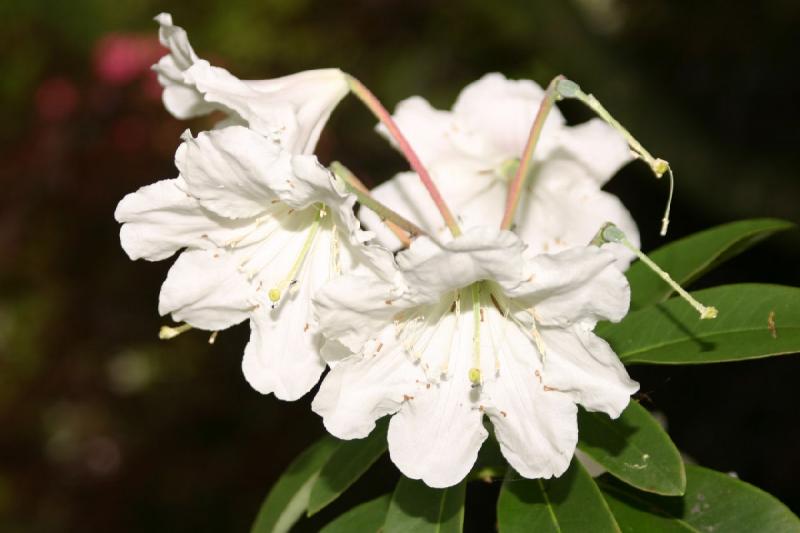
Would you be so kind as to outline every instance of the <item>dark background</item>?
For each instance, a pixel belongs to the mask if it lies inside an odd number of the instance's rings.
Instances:
[[[309,68],[338,66],[362,79],[391,108],[404,97],[420,93],[441,108],[449,108],[462,86],[491,70],[544,83],[562,72],[596,95],[655,154],[669,159],[678,177],[670,239],[740,218],[774,216],[800,222],[798,166],[798,30],[800,6],[795,0],[753,2],[622,0],[432,2],[428,0],[163,2],[159,1],[9,1],[0,4],[0,102],[0,406],[0,530],[5,531],[246,531],[269,487],[289,461],[322,432],[320,420],[309,409],[310,396],[290,405],[252,391],[239,373],[247,326],[223,332],[212,347],[201,333],[189,333],[169,342],[158,341],[157,293],[170,263],[129,262],[119,246],[113,210],[120,197],[142,185],[176,174],[171,159],[185,125],[171,118],[160,105],[158,89],[146,67],[161,55],[152,16],[167,9],[186,30],[199,54],[243,77],[269,78]],[[794,356],[746,363],[698,367],[631,368],[642,384],[645,405],[664,414],[676,445],[702,464],[737,475],[773,493],[800,512],[800,430],[796,408],[800,363]],[[404,166],[400,157],[372,132],[373,119],[350,98],[336,112],[317,150],[322,161],[339,158],[373,185]],[[750,280],[800,285],[797,230],[776,236],[715,272],[697,286]],[[645,250],[659,246],[658,227],[667,184],[653,179],[643,164],[625,167],[607,188],[621,196],[640,224]],[[379,469],[357,487],[353,499],[390,487],[394,469],[384,460]],[[492,498],[497,486],[470,487],[468,514],[480,529],[492,526],[492,517],[473,511],[479,500]],[[590,116],[577,105],[561,108],[577,122]]]

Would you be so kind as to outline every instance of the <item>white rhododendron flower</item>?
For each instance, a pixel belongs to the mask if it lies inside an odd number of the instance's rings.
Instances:
[[[536,83],[528,80],[509,80],[496,73],[487,75],[466,87],[459,96],[451,112],[437,110],[421,97],[413,97],[399,103],[393,117],[432,176],[463,228],[498,225],[503,217],[508,187],[526,143],[544,92]],[[618,198],[600,189],[620,167],[633,158],[624,138],[599,118],[574,126],[568,126],[557,108],[553,108],[546,121],[533,158],[532,176],[520,202],[515,230],[534,252],[553,252],[587,244],[604,222],[611,221],[624,230],[632,242],[639,243],[636,224]],[[422,228],[441,239],[448,239],[448,232],[429,196],[414,172],[403,172],[372,190],[373,196],[402,215],[419,223]],[[399,249],[400,243],[373,212],[362,208],[360,215],[367,226],[378,234],[380,241],[392,249]],[[620,264],[625,267],[633,256],[619,246],[613,244],[610,248],[620,259]]]
[[[132,259],[162,260],[184,248],[164,281],[159,300],[159,312],[201,329],[217,331],[250,318],[251,336],[244,355],[243,368],[246,378],[256,390],[287,400],[297,399],[314,386],[325,366],[319,354],[322,342],[311,311],[311,297],[330,279],[346,272],[368,256],[371,263],[381,251],[360,245],[370,235],[360,231],[352,209],[355,198],[344,193],[328,171],[321,167],[314,156],[290,154],[279,145],[245,127],[233,126],[200,134],[195,139],[187,133],[175,156],[180,177],[157,182],[125,197],[118,205],[115,216],[123,224],[120,234],[122,246]]]
[[[577,405],[617,417],[628,404],[630,395],[638,389],[609,345],[591,332],[599,319],[618,321],[628,312],[629,288],[626,279],[614,265],[614,254],[596,247],[575,248],[556,254],[533,254],[514,233],[484,227],[472,229],[443,245],[423,236],[415,240],[409,249],[398,254],[395,270],[344,275],[329,282],[315,299],[322,334],[348,348],[355,354],[333,362],[312,405],[332,434],[344,440],[368,436],[378,418],[392,414],[388,435],[390,457],[405,475],[439,488],[458,483],[471,469],[487,433],[482,421],[485,415],[491,420],[504,457],[521,475],[531,478],[558,476],[567,469],[577,444]]]
[[[235,124],[246,125],[268,138],[274,140],[293,153],[312,153],[323,127],[332,111],[349,90],[344,73],[335,68],[306,71],[275,79],[261,80],[240,80],[224,69],[210,65],[207,60],[199,59],[190,44],[183,28],[173,25],[171,15],[163,13],[155,17],[160,26],[159,36],[161,43],[171,51],[153,67],[164,87],[163,100],[168,111],[178,118],[184,119],[207,114],[219,109],[230,116],[225,125]]]

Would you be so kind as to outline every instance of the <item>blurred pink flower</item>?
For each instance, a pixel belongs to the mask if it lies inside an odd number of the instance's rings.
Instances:
[[[97,41],[94,48],[94,70],[99,79],[111,85],[124,85],[132,82],[144,76],[150,77],[150,66],[159,59],[164,51],[155,37],[132,34],[117,34],[113,33],[106,35]]]

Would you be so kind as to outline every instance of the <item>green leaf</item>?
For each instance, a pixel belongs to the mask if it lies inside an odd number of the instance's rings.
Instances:
[[[376,533],[383,527],[389,505],[391,498],[391,494],[387,494],[361,504],[346,512],[320,530],[320,533]]]
[[[579,437],[578,448],[605,468],[611,474],[628,484],[645,491],[663,495],[683,495],[686,483],[684,465],[679,452],[667,434],[647,410],[636,402],[632,400],[619,418],[613,420],[603,413],[591,413],[580,409],[579,414]]]
[[[697,466],[687,465],[687,488],[684,497],[665,497],[639,492],[607,476],[602,476],[597,481],[623,532],[628,533],[675,532],[721,533],[728,532],[769,532],[800,533],[800,520],[784,505],[774,497],[755,487],[730,476]]]
[[[800,352],[800,289],[776,285],[756,284],[737,284],[717,287],[691,293],[701,302],[718,308],[719,316],[712,320],[699,320],[697,312],[681,299],[674,298],[664,303],[631,313],[619,324],[599,324],[595,332],[610,342],[624,364],[646,363],[651,364],[694,364],[736,361]]]
[[[308,509],[309,517],[325,507],[336,499],[366,472],[375,461],[387,450],[387,439],[388,417],[378,421],[375,429],[366,438],[343,442],[323,467],[312,488],[309,500]]]
[[[292,462],[270,491],[261,507],[251,530],[252,533],[282,533],[287,532],[306,510],[312,487],[322,467],[341,444],[341,441],[326,436],[308,448]]]
[[[421,481],[401,477],[392,496],[383,531],[387,533],[457,533],[462,531],[464,516],[465,481],[445,489],[434,489],[427,486]]]
[[[502,533],[552,532],[557,533],[582,533],[586,532],[601,533],[607,532],[616,533],[620,531],[612,514],[600,491],[592,478],[578,461],[574,459],[569,468],[560,478],[546,480],[522,478],[510,468],[501,489],[497,505],[498,530]]]
[[[725,224],[686,237],[666,245],[649,254],[651,258],[680,284],[684,287],[720,264],[735,256],[776,232],[792,228],[795,224],[777,219],[754,219]],[[635,262],[626,274],[631,284],[631,309],[634,310],[666,300],[672,292],[671,288],[641,262]]]

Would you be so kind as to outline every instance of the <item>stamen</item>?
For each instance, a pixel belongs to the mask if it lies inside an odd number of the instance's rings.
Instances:
[[[646,255],[629,241],[622,230],[610,222],[603,226],[598,234],[593,241],[593,244],[607,242],[612,242],[621,244],[633,252],[646,265],[660,277],[669,285],[700,314],[700,319],[715,319],[718,315],[718,310],[712,306],[706,306],[700,303],[671,278],[671,276],[662,269]]]
[[[159,339],[164,340],[169,340],[176,337],[181,334],[192,329],[192,326],[186,323],[178,326],[173,327],[169,326],[162,326],[159,331]]]
[[[213,345],[215,342],[218,335],[219,331],[213,331],[209,337],[208,342],[209,344]]]
[[[268,291],[268,296],[274,308],[281,299],[283,291],[288,287],[296,283],[296,276],[312,246],[314,240],[319,230],[321,219],[326,215],[326,207],[321,205],[313,223],[312,224],[301,249],[299,255],[295,260],[286,276],[274,287]]]
[[[472,284],[471,288],[472,296],[473,324],[473,334],[472,367],[468,372],[468,378],[475,386],[480,385],[481,381],[480,358],[480,349],[481,341],[480,337],[481,311],[480,299],[481,283],[477,282]]]
[[[635,156],[645,162],[657,178],[661,178],[667,172],[669,176],[669,194],[660,232],[661,236],[666,235],[669,222],[669,218],[674,186],[674,176],[669,164],[666,160],[654,157],[634,138],[630,132],[615,119],[611,115],[593,95],[584,93],[578,84],[568,79],[562,79],[557,82],[557,91],[560,98],[573,98],[579,100],[591,109],[608,124],[621,133],[628,143]]]

